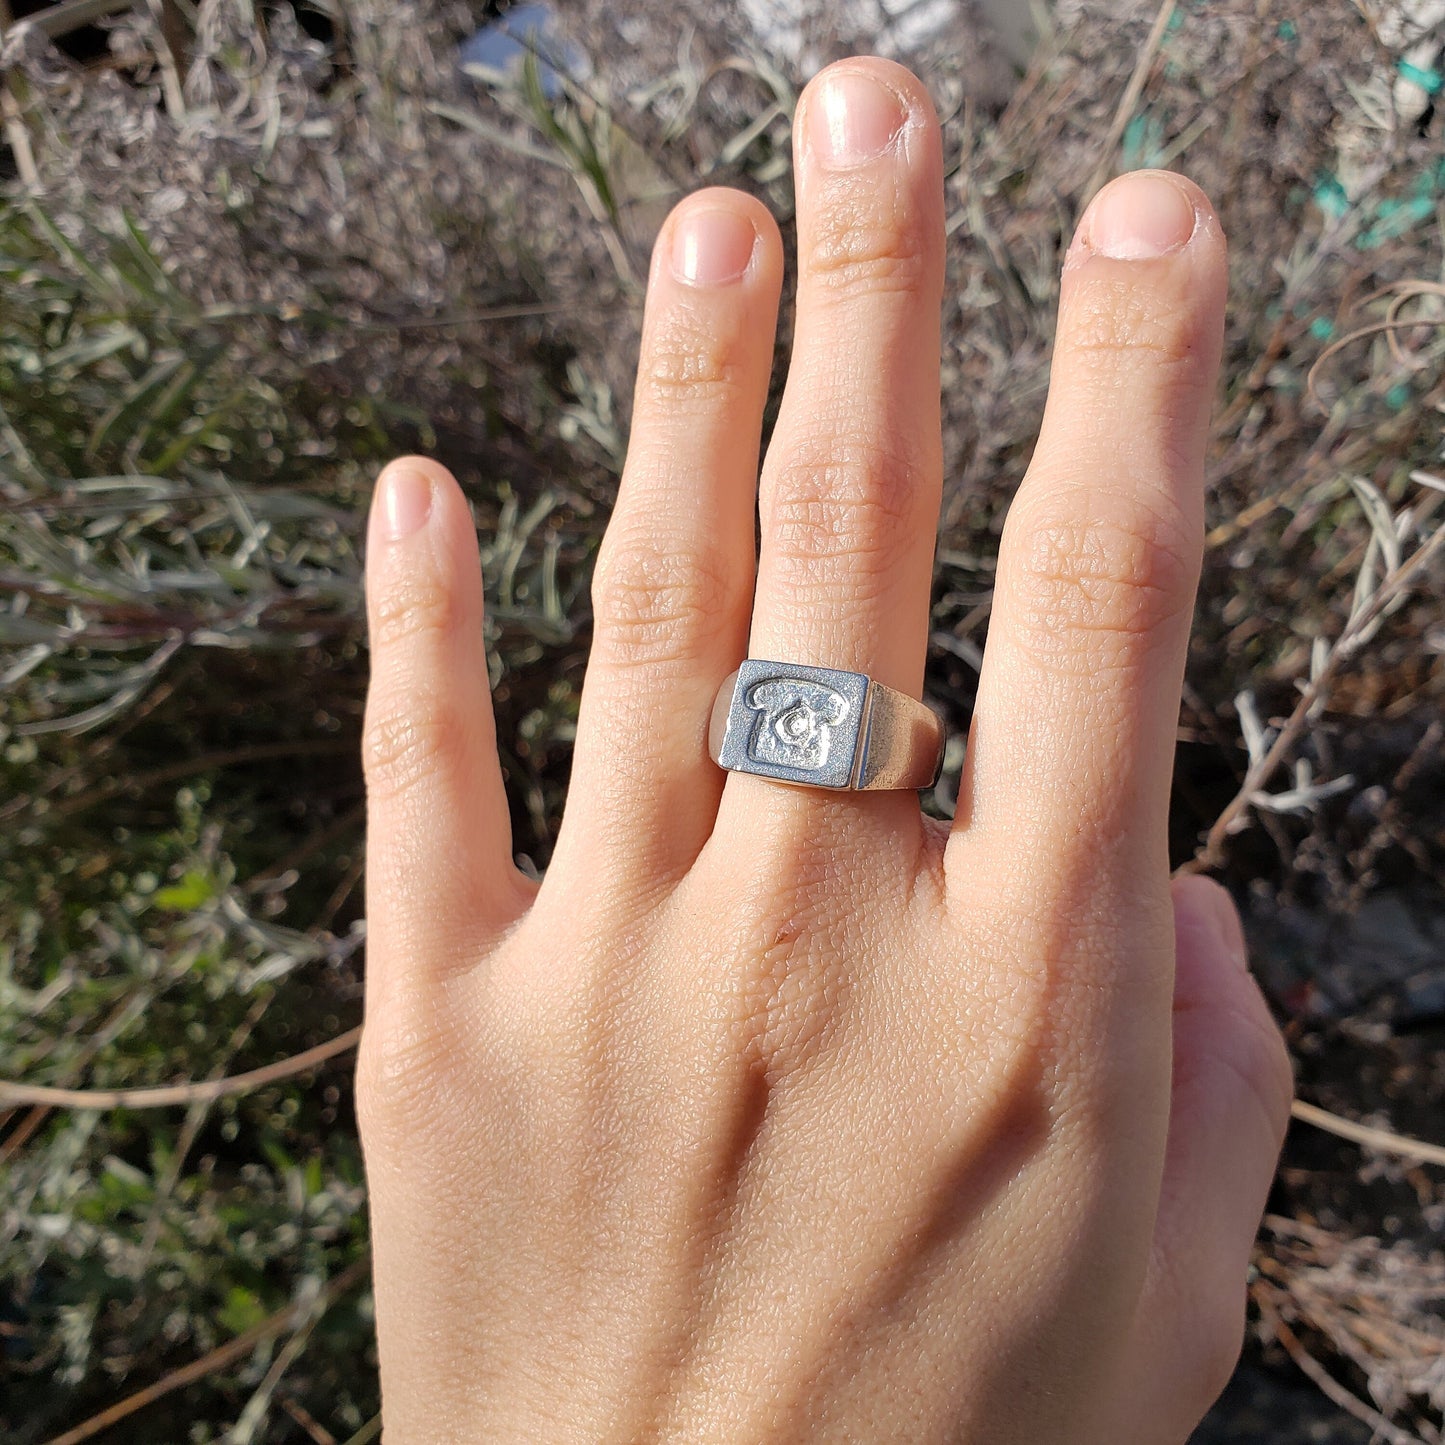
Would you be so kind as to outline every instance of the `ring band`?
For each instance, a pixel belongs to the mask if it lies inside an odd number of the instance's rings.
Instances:
[[[944,735],[940,719],[922,702],[860,674],[841,670],[749,659],[722,684],[713,708],[709,730],[709,754],[721,767],[795,785],[847,790],[919,790],[936,782],[942,763]]]

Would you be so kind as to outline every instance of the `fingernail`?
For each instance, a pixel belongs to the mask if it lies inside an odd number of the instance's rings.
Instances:
[[[1207,925],[1221,949],[1241,971],[1248,971],[1247,947],[1238,910],[1229,892],[1222,886],[1211,881],[1211,887],[1198,889],[1198,898],[1203,910],[1207,915]]]
[[[428,519],[432,504],[432,485],[430,477],[423,472],[403,466],[386,471],[380,481],[378,503],[385,537],[388,541],[398,542],[418,531]]]
[[[684,214],[675,225],[671,248],[671,262],[676,277],[690,284],[701,286],[721,285],[739,279],[749,267],[756,244],[756,230],[746,218],[729,209],[694,211]]]
[[[907,122],[907,111],[899,95],[866,73],[847,70],[827,75],[810,105],[808,118],[812,148],[823,164],[838,168],[856,166],[877,157],[890,147]]]
[[[1118,260],[1154,260],[1184,247],[1195,232],[1198,217],[1193,203],[1178,184],[1157,173],[1142,172],[1123,176],[1109,184],[1093,201],[1080,228],[1080,243],[1091,253]]]

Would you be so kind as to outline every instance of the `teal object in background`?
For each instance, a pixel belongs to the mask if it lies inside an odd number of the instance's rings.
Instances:
[[[1404,59],[1397,61],[1397,72],[1405,79],[1415,84],[1432,96],[1437,95],[1445,85],[1445,78],[1439,71],[1432,69],[1427,70],[1417,66]]]

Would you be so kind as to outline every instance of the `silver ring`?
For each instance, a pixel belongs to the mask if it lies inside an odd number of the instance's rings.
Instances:
[[[709,731],[709,754],[721,767],[795,785],[848,790],[919,790],[937,781],[942,762],[944,735],[940,719],[924,703],[855,672],[749,659],[722,684],[713,708]]]

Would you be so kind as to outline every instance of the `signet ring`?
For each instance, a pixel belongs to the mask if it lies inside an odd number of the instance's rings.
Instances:
[[[709,730],[709,754],[722,767],[792,785],[840,790],[917,790],[931,786],[938,778],[943,756],[944,730],[938,717],[925,703],[855,672],[749,658],[722,684],[713,708]]]

